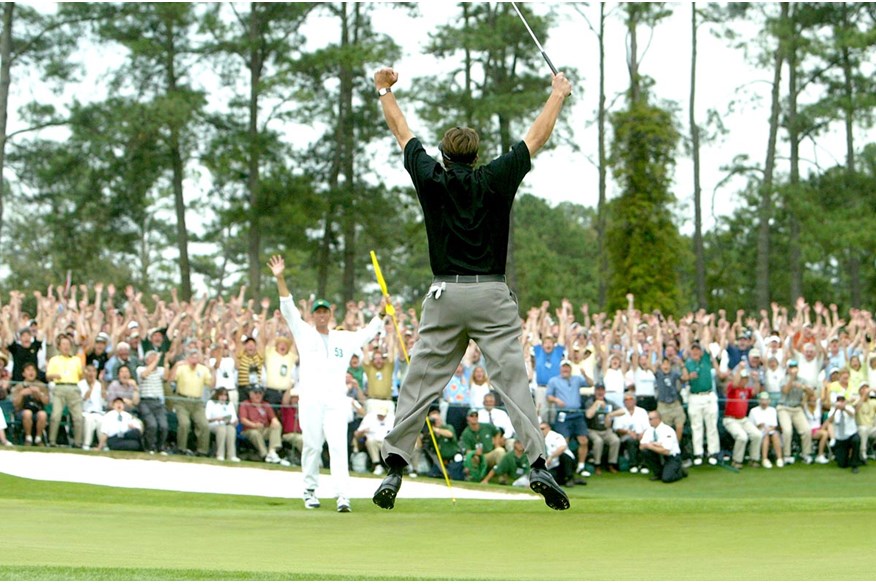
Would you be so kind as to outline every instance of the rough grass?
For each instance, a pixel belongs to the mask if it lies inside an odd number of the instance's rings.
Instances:
[[[353,514],[336,514],[333,504],[307,512],[299,500],[152,491],[24,480],[0,474],[0,515],[6,542],[0,550],[0,579],[9,580],[523,580],[835,580],[872,579],[873,522],[876,517],[876,469],[867,467],[857,476],[831,466],[806,467],[799,465],[783,469],[747,469],[737,475],[718,468],[693,469],[689,479],[669,486],[629,474],[592,478],[588,486],[571,489],[572,509],[554,513],[538,502],[501,501],[397,500],[396,509],[387,513],[365,500],[353,500]]]

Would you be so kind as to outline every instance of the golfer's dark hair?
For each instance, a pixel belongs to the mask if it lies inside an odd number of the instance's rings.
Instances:
[[[479,146],[479,137],[476,131],[470,128],[464,128],[456,127],[448,130],[444,135],[440,145],[440,149],[444,158],[451,162],[466,164],[473,164],[477,157]]]

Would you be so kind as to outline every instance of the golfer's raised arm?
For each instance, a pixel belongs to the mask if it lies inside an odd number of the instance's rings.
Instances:
[[[542,111],[536,119],[524,138],[531,156],[541,149],[550,137],[565,99],[571,92],[571,84],[562,72],[553,77],[552,84],[552,91]]]
[[[376,72],[374,76],[375,85],[387,124],[403,151],[408,142],[413,136],[393,94],[390,87],[395,84],[398,79],[398,73],[391,68],[385,67]]]

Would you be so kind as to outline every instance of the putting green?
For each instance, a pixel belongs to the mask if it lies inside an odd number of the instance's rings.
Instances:
[[[399,500],[395,511],[379,510],[366,500],[353,500],[353,514],[337,514],[331,506],[309,512],[297,501],[253,497],[191,494],[32,481],[0,474],[0,515],[6,536],[0,562],[1,579],[397,579],[606,580],[871,579],[872,524],[876,514],[876,470],[867,468],[857,477],[833,467],[800,467],[748,470],[736,475],[716,468],[697,469],[683,482],[667,486],[630,474],[592,478],[588,486],[571,489],[572,510],[554,513],[538,502],[493,501]]]

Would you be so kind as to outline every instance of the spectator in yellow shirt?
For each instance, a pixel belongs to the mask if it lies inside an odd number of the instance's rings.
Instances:
[[[197,456],[208,456],[210,441],[210,431],[205,411],[204,392],[213,386],[213,381],[210,369],[201,363],[201,353],[195,349],[187,352],[184,360],[178,361],[169,372],[167,378],[175,380],[176,384],[176,398],[172,407],[178,418],[177,439],[177,450],[188,455],[194,454],[188,448],[189,430],[194,422],[194,431],[197,442]]]
[[[73,355],[73,346],[71,338],[65,335],[60,335],[56,342],[59,352],[48,361],[46,373],[47,381],[55,383],[52,399],[52,410],[49,427],[49,446],[57,446],[57,437],[65,407],[67,408],[72,419],[74,434],[72,446],[81,446],[83,435],[83,418],[81,393],[77,385],[83,376],[82,359],[77,355]]]

